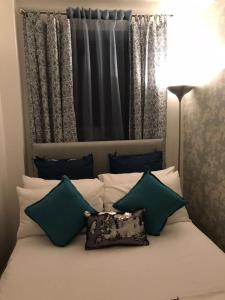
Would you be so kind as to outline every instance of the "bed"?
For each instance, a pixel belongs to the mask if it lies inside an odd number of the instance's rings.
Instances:
[[[82,300],[92,299],[101,300],[119,300],[124,299],[137,300],[170,300],[174,299],[187,300],[220,300],[225,299],[225,262],[224,253],[210,240],[188,220],[184,222],[178,222],[166,225],[160,236],[149,236],[150,246],[144,247],[118,247],[88,251],[84,251],[85,233],[78,235],[71,244],[63,248],[53,246],[45,235],[22,238],[18,240],[5,271],[0,281],[0,300],[13,300],[17,299],[30,300],[42,299],[53,300],[65,299]],[[162,146],[161,140],[147,140],[138,142],[127,141],[113,142],[100,142],[59,145],[34,145],[33,151],[34,155],[51,154],[58,158],[61,152],[65,157],[69,157],[73,151],[77,151],[81,154],[93,153],[95,158],[95,170],[96,174],[107,172],[108,168],[106,154],[115,150],[121,153],[137,153],[149,151],[160,150]]]

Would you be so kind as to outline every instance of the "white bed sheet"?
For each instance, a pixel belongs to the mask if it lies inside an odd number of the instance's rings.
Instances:
[[[25,238],[18,241],[5,271],[0,281],[0,300],[90,300],[120,300],[124,299],[135,300],[170,300],[178,297],[182,300],[225,300],[225,254],[190,222],[181,222],[167,225],[159,237],[150,237],[150,246],[140,247],[118,247],[88,251],[84,251],[85,235],[79,235],[73,243],[64,248],[58,248],[52,245],[45,236],[40,236]]]

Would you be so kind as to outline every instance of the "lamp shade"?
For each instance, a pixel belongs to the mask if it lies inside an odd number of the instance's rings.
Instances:
[[[170,86],[169,85],[168,90],[171,92],[176,95],[179,101],[181,101],[184,95],[191,91],[194,87],[195,86],[183,85],[178,85],[176,86]]]

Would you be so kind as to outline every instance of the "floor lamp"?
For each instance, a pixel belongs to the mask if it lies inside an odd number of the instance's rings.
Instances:
[[[183,97],[195,87],[193,86],[184,85],[181,85],[177,86],[169,86],[168,89],[171,92],[176,95],[179,101],[179,135],[178,152],[178,170],[180,174],[180,164],[181,146],[181,102]]]

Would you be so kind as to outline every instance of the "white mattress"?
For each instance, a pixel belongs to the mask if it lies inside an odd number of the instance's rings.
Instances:
[[[45,236],[25,238],[18,241],[9,263],[0,281],[0,300],[7,300],[86,300],[127,300],[170,300],[178,297],[182,300],[190,299],[201,300],[225,300],[225,254],[218,248],[190,222],[181,222],[175,224],[167,225],[159,237],[150,237],[150,246],[138,247],[119,247],[88,251],[84,251],[85,236],[79,235],[74,242],[65,248],[58,248],[52,245]]]

